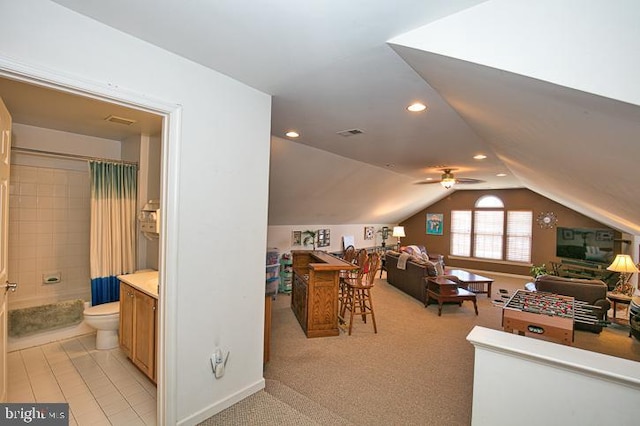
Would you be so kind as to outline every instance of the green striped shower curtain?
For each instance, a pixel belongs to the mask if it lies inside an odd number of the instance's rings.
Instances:
[[[134,165],[96,161],[90,161],[91,204],[90,245],[90,267],[92,298],[92,306],[119,300],[119,286],[117,275],[133,272],[135,268],[136,254],[136,209],[137,187],[137,167]]]

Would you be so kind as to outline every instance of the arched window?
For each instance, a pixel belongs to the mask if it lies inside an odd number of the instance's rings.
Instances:
[[[496,196],[492,195],[486,195],[481,197],[476,201],[475,206],[477,208],[504,208],[504,204],[501,199]]]
[[[531,259],[531,243],[533,219],[533,213],[529,210],[505,210],[504,202],[498,197],[493,195],[485,195],[476,200],[473,210],[455,210],[451,212],[451,255],[457,256],[530,263]]]

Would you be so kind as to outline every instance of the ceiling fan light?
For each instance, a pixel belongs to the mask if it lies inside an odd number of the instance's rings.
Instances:
[[[453,187],[455,183],[456,182],[454,178],[443,178],[440,183],[445,189],[449,189]]]
[[[441,179],[440,183],[445,189],[449,189],[453,187],[456,182],[456,181],[453,175],[450,170],[451,169],[445,169],[443,174],[441,175]]]

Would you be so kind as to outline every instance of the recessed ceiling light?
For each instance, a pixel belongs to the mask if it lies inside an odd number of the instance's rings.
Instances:
[[[296,138],[300,136],[298,132],[294,131],[288,131],[285,135],[288,137],[292,138]]]
[[[407,110],[413,112],[419,112],[423,111],[427,109],[427,106],[421,103],[413,103],[407,107]]]
[[[431,177],[426,178],[427,181],[431,181],[434,179]]]
[[[486,155],[482,154],[478,154],[473,157],[473,158],[477,160],[479,160],[486,159],[487,157]]]
[[[505,173],[499,173],[495,175],[498,177],[504,177],[508,175]]]

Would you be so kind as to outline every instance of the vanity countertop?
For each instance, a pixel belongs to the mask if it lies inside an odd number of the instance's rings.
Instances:
[[[158,299],[158,271],[152,271],[148,272],[143,272],[131,274],[120,275],[116,276],[119,280],[134,287],[152,297]]]

